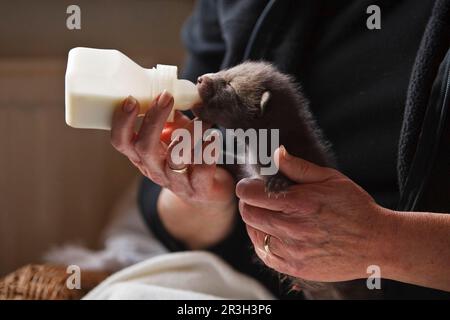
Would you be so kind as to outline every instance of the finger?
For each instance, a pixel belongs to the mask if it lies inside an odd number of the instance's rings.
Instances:
[[[274,155],[275,163],[282,173],[292,180],[299,183],[308,183],[321,182],[329,179],[336,176],[337,171],[333,169],[319,166],[315,164],[300,158],[290,155],[287,151],[284,146],[280,146],[275,152]]]
[[[177,195],[184,198],[191,197],[195,195],[190,182],[190,178],[189,167],[187,167],[187,172],[179,172],[175,171],[166,164],[165,169],[165,174],[168,179],[168,183],[167,187],[173,192]]]
[[[203,163],[192,166],[191,177],[191,183],[193,188],[196,192],[205,193],[210,193],[213,188],[215,187],[214,183],[215,175],[220,154],[221,141],[218,132],[214,130],[206,137],[205,141],[202,146],[202,150],[205,150],[202,159]],[[213,147],[217,146],[218,148]]]
[[[173,192],[179,196],[184,196],[188,197],[193,195],[193,190],[190,181],[190,167],[186,164],[181,163],[179,164],[174,164],[168,161],[167,160],[165,167],[165,174],[169,181],[169,187]],[[179,144],[183,142],[178,138],[172,141],[168,148],[168,154],[167,159],[172,159],[171,155],[170,157],[171,151]],[[174,170],[182,170],[185,169],[187,170],[183,172],[178,172]]]
[[[262,261],[268,266],[274,269],[279,270],[281,269],[283,264],[285,264],[285,259],[290,257],[289,256],[286,251],[282,242],[278,238],[271,236],[268,244],[269,246],[269,254],[265,249],[264,240],[267,234],[263,232],[248,225],[246,225],[247,232],[254,246],[255,252]]]
[[[179,139],[182,139],[183,145],[175,144],[181,147],[174,150],[175,145],[169,145],[169,151],[167,159],[170,167],[174,168],[188,164],[202,164],[202,141],[204,132],[209,129],[211,125],[201,121],[196,118],[188,122],[185,127],[176,129],[172,133],[172,141]]]
[[[211,142],[209,138],[203,145],[199,144],[203,139],[203,132],[208,129],[209,125],[203,126],[201,121],[195,119],[188,122],[185,127],[171,134],[175,137],[168,147],[166,173],[169,178],[172,190],[179,195],[190,196],[194,196],[194,191],[198,193],[209,193],[213,183],[215,169],[215,165],[206,165],[202,164],[202,152]],[[195,162],[194,152],[201,152],[197,157],[201,157]],[[173,170],[181,170],[187,168],[189,171],[180,173]],[[192,166],[191,163],[201,163]]]
[[[129,96],[124,101],[121,107],[116,108],[113,114],[110,139],[112,146],[127,157],[134,162],[139,162],[139,158],[134,148],[133,142],[135,135],[134,127],[137,115],[139,111],[139,102],[133,97]]]
[[[174,114],[174,118],[172,122],[166,122],[160,136],[160,140],[164,142],[165,144],[169,145],[172,139],[172,132],[179,128],[183,128],[188,125],[188,123],[192,120],[190,119],[177,110],[175,110]]]
[[[276,211],[281,211],[285,213],[289,213],[296,212],[300,213],[306,210],[310,211],[314,203],[313,202],[317,196],[305,188],[301,189],[296,186],[293,187],[276,197],[270,196],[265,190],[265,184],[263,180],[259,179],[246,178],[238,181],[236,188],[236,194],[241,200],[250,205]]]
[[[273,235],[279,238],[291,236],[290,235],[292,232],[292,225],[291,223],[282,212],[274,211],[258,207],[252,206],[240,200],[239,203],[239,210],[243,220],[246,224],[263,232],[267,234]]]
[[[210,129],[211,125],[209,123],[202,121],[196,118],[189,122],[185,128],[190,134],[191,139],[192,157],[192,163],[199,164],[203,162],[202,156],[202,152],[203,148],[202,148],[203,137],[205,132]],[[210,135],[206,138],[210,140]]]
[[[179,135],[172,140],[167,148],[167,154],[166,159],[168,167],[174,169],[182,169],[187,167],[191,162],[191,150],[189,142],[186,142],[186,140],[190,140],[190,137],[186,137],[186,135]]]
[[[167,92],[165,91],[152,102],[144,117],[135,142],[135,148],[136,152],[141,159],[146,170],[148,177],[161,186],[165,186],[169,183],[165,173],[165,160],[167,153],[167,146],[160,141],[160,137],[162,129],[173,106],[173,97]]]
[[[161,143],[160,138],[161,132],[172,109],[174,100],[171,94],[166,91],[164,91],[159,97],[152,102],[143,119],[135,146],[136,151],[141,157],[143,161],[147,159],[150,163],[156,156],[161,156],[154,151],[160,150]]]

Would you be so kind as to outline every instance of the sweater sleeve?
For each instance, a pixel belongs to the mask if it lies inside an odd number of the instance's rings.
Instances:
[[[231,232],[225,239],[213,246],[203,249],[219,256],[223,259],[235,269],[258,280],[276,295],[280,292],[278,283],[278,279],[274,279],[274,273],[263,267],[261,263],[257,262],[250,240],[245,229],[245,226],[241,219],[235,219],[235,224]],[[138,195],[138,203],[141,214],[148,228],[159,241],[169,250],[173,252],[189,250],[185,244],[177,239],[168,232],[160,218],[157,208],[157,203],[159,195],[161,191],[161,187],[145,177],[141,183]]]
[[[288,299],[295,299],[302,298],[301,293],[289,291],[289,282],[281,282],[278,274],[270,270],[258,261],[242,220],[238,218],[231,232],[224,240],[209,248],[203,249],[218,255],[235,269],[256,279],[270,290],[273,294],[279,298]],[[143,218],[148,228],[163,245],[173,252],[188,250],[186,246],[168,232],[160,218],[157,208],[157,201],[162,188],[145,177],[141,183],[138,195],[138,205]]]
[[[159,195],[161,191],[161,187],[145,177],[141,183],[138,195],[138,202],[140,211],[147,226],[151,231],[165,247],[171,251],[181,251],[188,250],[185,244],[177,239],[168,232],[160,218],[157,208],[157,203]],[[247,235],[244,224],[241,219],[236,219],[231,232],[223,241],[209,248],[204,249],[220,256],[234,267],[239,270],[246,273],[250,271],[252,263],[251,259],[252,255],[250,241]]]

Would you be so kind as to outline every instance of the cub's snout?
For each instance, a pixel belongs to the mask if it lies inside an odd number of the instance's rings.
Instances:
[[[214,81],[210,75],[206,74],[199,77],[198,76],[197,83],[197,88],[202,101],[207,101],[213,97],[215,93]]]

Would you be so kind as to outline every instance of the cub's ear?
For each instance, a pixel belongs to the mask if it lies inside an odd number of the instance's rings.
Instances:
[[[264,114],[271,96],[271,95],[270,91],[266,91],[262,94],[260,104],[260,110],[261,110],[260,114],[262,115]]]

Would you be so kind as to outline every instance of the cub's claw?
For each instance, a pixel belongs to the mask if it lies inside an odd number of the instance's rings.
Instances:
[[[277,199],[281,193],[284,197],[286,194],[287,189],[294,183],[291,180],[286,177],[282,175],[276,174],[278,175],[271,176],[267,178],[265,186],[265,190],[268,195],[269,199],[270,198],[274,195]]]

